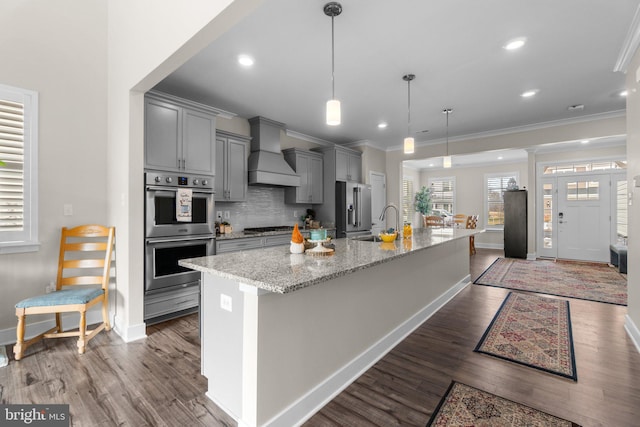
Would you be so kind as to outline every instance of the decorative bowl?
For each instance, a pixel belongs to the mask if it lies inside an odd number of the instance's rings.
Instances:
[[[397,232],[392,232],[394,233],[380,233],[379,236],[382,240],[384,242],[390,243],[395,241],[397,237]]]

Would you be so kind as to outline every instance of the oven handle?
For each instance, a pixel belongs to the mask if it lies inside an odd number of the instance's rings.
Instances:
[[[214,240],[214,238],[212,237],[203,237],[199,236],[201,237],[182,237],[178,238],[158,239],[148,240],[146,241],[147,245],[155,244],[160,243],[168,243],[188,241],[209,240]]]
[[[171,191],[176,192],[180,189],[175,187],[171,187],[151,186],[147,186],[146,189],[148,191]],[[203,189],[192,189],[194,193],[215,194],[215,191],[211,190]]]

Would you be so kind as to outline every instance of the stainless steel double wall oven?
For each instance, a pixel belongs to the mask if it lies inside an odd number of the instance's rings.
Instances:
[[[145,180],[145,320],[157,318],[161,319],[185,312],[198,310],[199,300],[200,273],[178,265],[179,259],[215,255],[214,202],[214,177],[199,176],[175,173],[146,172]],[[177,197],[181,189],[191,189],[191,218],[187,221],[178,221],[176,213]]]

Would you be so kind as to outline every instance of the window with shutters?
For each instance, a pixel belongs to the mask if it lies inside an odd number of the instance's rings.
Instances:
[[[509,180],[513,178],[518,182],[519,178],[518,172],[509,172],[511,173],[491,174],[485,174],[485,207],[486,229],[503,229],[504,225],[504,202],[503,193],[507,188]]]
[[[38,247],[37,224],[37,127],[38,97],[37,92],[3,85],[0,85],[0,253],[36,251]]]
[[[450,214],[455,213],[455,177],[436,177],[429,179],[428,183],[431,190],[431,198],[432,210],[433,210],[441,214],[445,211]]]
[[[402,222],[412,222],[415,210],[414,207],[414,197],[413,180],[407,179],[403,179],[403,185],[402,208]]]

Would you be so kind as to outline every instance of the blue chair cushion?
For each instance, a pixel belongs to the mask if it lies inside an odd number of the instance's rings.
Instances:
[[[25,299],[19,302],[14,306],[17,308],[27,308],[41,306],[52,306],[74,304],[85,304],[98,297],[104,294],[104,289],[98,289],[78,286],[72,289],[65,289]]]

